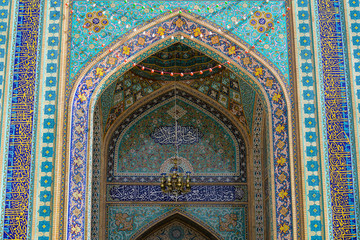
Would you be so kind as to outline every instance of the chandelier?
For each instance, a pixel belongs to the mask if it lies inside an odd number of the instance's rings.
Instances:
[[[169,173],[162,173],[161,176],[161,183],[160,185],[163,192],[173,196],[175,197],[176,201],[180,195],[185,194],[191,191],[190,181],[191,182],[190,176],[191,172],[186,172],[186,175],[181,172],[179,167],[178,164],[180,160],[178,156],[178,137],[177,130],[178,132],[177,119],[177,115],[175,112],[175,136],[176,156],[172,159],[173,163],[173,167],[171,168]],[[175,108],[176,110],[176,106],[177,103],[176,98],[176,89],[175,92]]]

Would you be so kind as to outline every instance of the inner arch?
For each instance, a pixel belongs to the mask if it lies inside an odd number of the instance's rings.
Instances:
[[[139,232],[135,234],[136,238],[133,239],[140,240],[150,240],[157,236],[162,235],[165,237],[172,237],[176,239],[176,235],[180,238],[184,236],[184,229],[188,231],[190,236],[196,239],[205,240],[220,240],[219,236],[214,236],[214,230],[210,231],[208,226],[204,226],[190,218],[185,216],[182,214],[176,212],[171,215],[167,217],[160,221],[156,222],[148,227],[147,229],[143,230],[139,230]]]

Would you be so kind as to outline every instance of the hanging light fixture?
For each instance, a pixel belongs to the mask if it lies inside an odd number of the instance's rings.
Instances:
[[[162,173],[161,182],[160,187],[161,185],[161,190],[165,193],[174,196],[176,201],[180,195],[185,194],[191,191],[191,187],[190,184],[191,180],[190,176],[191,172],[187,171],[185,176],[180,170],[178,164],[180,160],[179,156],[178,155],[178,139],[177,112],[176,114],[177,105],[176,90],[174,87],[175,95],[175,136],[176,156],[172,159],[173,163],[173,167],[171,168],[169,173]]]

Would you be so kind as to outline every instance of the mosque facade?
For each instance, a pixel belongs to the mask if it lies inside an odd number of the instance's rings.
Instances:
[[[359,161],[360,133],[360,0],[233,0],[229,1],[73,0],[0,0],[0,7],[0,190],[0,239],[69,240],[99,239],[122,240],[178,240],[199,239],[238,240],[266,239],[353,240],[360,238],[359,193],[357,166]]]

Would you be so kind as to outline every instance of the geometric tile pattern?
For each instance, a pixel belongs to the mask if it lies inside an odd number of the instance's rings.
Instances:
[[[210,29],[184,17],[176,16],[175,18],[171,18],[166,21],[153,26],[148,30],[147,41],[142,45],[135,45],[143,34],[138,34],[124,43],[93,66],[88,72],[79,84],[75,94],[76,98],[72,106],[72,123],[75,124],[71,129],[75,129],[75,125],[80,124],[86,128],[87,123],[80,120],[85,116],[86,119],[88,112],[84,110],[88,108],[88,98],[90,98],[94,88],[109,72],[116,68],[109,63],[109,57],[119,56],[117,63],[122,63],[124,59],[134,55],[140,50],[153,43],[157,43],[162,37],[155,34],[161,26],[165,31],[164,36],[166,40],[162,41],[161,45],[165,47],[174,42],[168,37],[177,32],[181,32],[189,36],[195,29],[202,32],[202,36],[197,36],[196,39],[210,45],[214,49],[220,52],[234,61],[241,66],[264,86],[264,89],[270,101],[272,114],[273,126],[274,131],[273,146],[276,151],[274,152],[275,186],[275,204],[277,224],[278,228],[277,235],[278,239],[291,239],[293,233],[292,224],[291,185],[288,133],[287,104],[285,100],[285,94],[282,89],[277,80],[270,71],[250,55],[250,64],[245,64],[237,59],[238,55],[241,59],[245,57],[245,54],[240,46],[229,40],[224,38],[223,34],[213,33],[210,36]],[[84,202],[79,200],[86,194],[84,182],[86,178],[85,166],[79,165],[75,170],[70,163],[69,203],[68,220],[67,232],[68,230],[68,237],[79,237],[83,236],[83,228],[84,220],[83,216]],[[70,154],[74,156],[69,158],[75,160],[75,152],[81,152],[78,158],[80,163],[86,160],[86,149],[87,143],[83,141],[87,138],[87,133],[82,131],[72,135]],[[212,44],[210,38],[216,36],[221,42],[220,46]],[[180,28],[174,25],[174,21],[178,21],[180,18],[185,24]],[[87,88],[85,80],[93,81],[94,86]],[[76,179],[73,178],[80,174],[82,176],[76,184],[77,188],[74,188]],[[77,217],[73,213],[74,208],[80,209],[80,213]],[[125,71],[131,66],[125,66],[120,71]],[[286,207],[288,211],[279,211]],[[185,43],[188,39],[179,40]],[[175,40],[179,41],[178,36]],[[235,68],[230,67],[236,72]],[[278,178],[281,174],[282,178]]]
[[[323,227],[319,227],[315,228],[311,226],[317,223],[320,226],[324,226],[322,200],[312,197],[314,193],[318,193],[321,189],[321,168],[320,170],[321,163],[319,147],[318,131],[316,130],[319,125],[317,119],[317,105],[315,95],[316,87],[314,63],[312,28],[312,24],[310,6],[309,0],[298,0],[296,5],[297,19],[296,23],[298,39],[297,44],[297,48],[299,49],[298,60],[300,66],[298,70],[298,76],[300,88],[300,97],[301,107],[299,108],[301,120],[304,124],[301,125],[303,138],[302,142],[304,151],[304,170],[303,174],[305,179],[305,194],[307,197],[304,206],[307,216],[305,224],[307,226],[309,238],[317,238],[321,239]]]
[[[45,240],[51,239],[50,235],[52,227],[53,200],[54,170],[56,151],[55,138],[56,140],[56,124],[55,119],[57,114],[56,107],[58,88],[60,52],[60,39],[61,19],[60,14],[62,5],[62,1],[56,0],[48,0],[47,3],[51,10],[45,15],[47,26],[41,29],[46,37],[42,43],[45,50],[43,55],[44,61],[42,67],[42,78],[43,80],[41,90],[39,93],[39,108],[43,110],[39,112],[42,120],[39,124],[38,146],[41,150],[41,155],[36,159],[38,167],[36,175],[39,180],[40,184],[34,187],[33,220],[36,227],[32,231],[32,239]],[[52,154],[43,154],[43,152],[49,151]],[[48,196],[46,199],[40,196]]]

